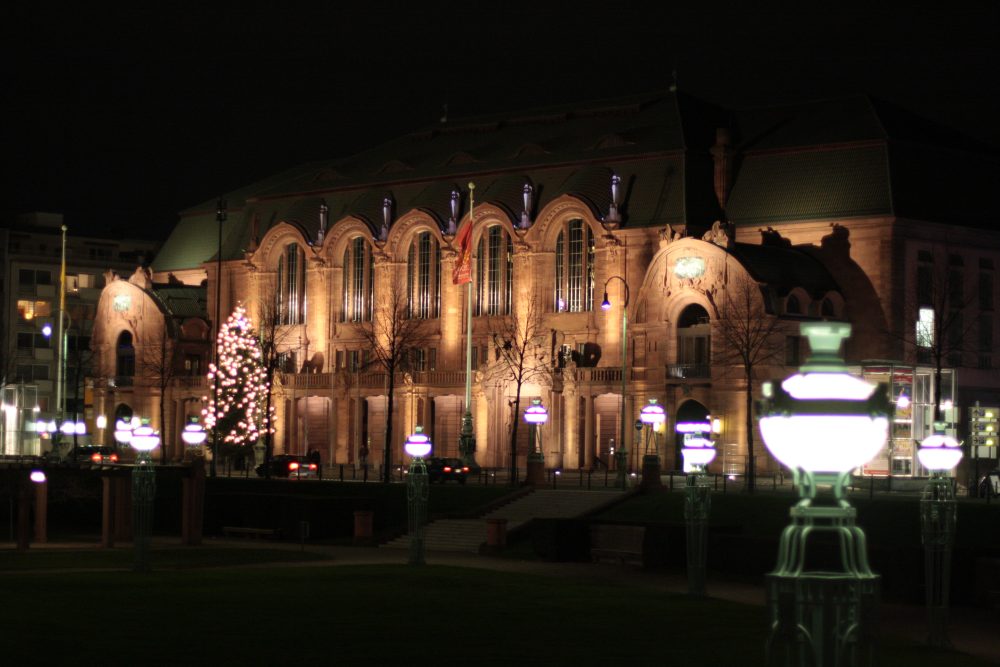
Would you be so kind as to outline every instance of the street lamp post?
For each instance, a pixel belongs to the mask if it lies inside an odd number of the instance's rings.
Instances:
[[[541,434],[540,427],[547,422],[548,414],[540,399],[532,399],[532,405],[525,410],[524,419],[529,425],[529,453],[527,459],[527,485],[538,487],[544,484],[544,455],[541,444]]]
[[[661,467],[658,445],[658,437],[657,430],[661,428],[667,418],[664,408],[658,404],[656,398],[650,398],[648,404],[641,409],[639,419],[645,429],[644,450],[642,462],[642,474],[641,487],[646,488],[662,487],[662,482],[660,477]]]
[[[213,375],[213,406],[217,413],[219,404],[219,375],[220,347],[219,334],[221,330],[221,283],[222,261],[223,226],[227,218],[227,204],[225,199],[220,198],[217,202],[216,222],[218,227],[218,240],[216,264],[215,324],[216,339],[214,351],[216,371]],[[216,414],[212,426],[212,457],[210,463],[210,476],[214,478],[217,474],[216,460],[219,454],[220,448],[218,423],[220,415]]]
[[[707,525],[711,507],[711,487],[703,473],[706,467],[715,457],[716,451],[711,440],[703,436],[685,437],[681,452],[687,472],[685,490],[685,517],[687,544],[687,563],[689,594],[703,596],[705,592],[707,549]]]
[[[429,490],[427,470],[424,459],[431,451],[432,445],[430,438],[424,434],[421,426],[417,426],[414,433],[405,440],[404,449],[412,458],[407,477],[408,529],[410,536],[409,565],[420,565],[425,564],[423,526],[426,519],[426,512]]]
[[[133,532],[135,551],[134,571],[139,572],[149,571],[148,555],[152,523],[153,505],[156,489],[156,480],[155,469],[152,463],[151,454],[161,440],[149,424],[145,423],[131,433],[131,446],[137,451],[137,459],[132,472]]]
[[[921,531],[925,554],[925,583],[928,629],[928,642],[931,646],[946,647],[950,645],[947,630],[951,566],[951,555],[956,523],[956,505],[951,478],[948,473],[957,465],[962,456],[960,444],[952,437],[944,434],[944,423],[935,423],[935,433],[924,439],[918,451],[918,460],[931,474],[920,499]]]
[[[822,667],[870,664],[880,580],[869,568],[865,535],[856,524],[856,511],[846,498],[846,485],[852,471],[872,459],[885,444],[892,409],[886,385],[875,386],[849,374],[839,353],[842,341],[850,335],[850,324],[834,322],[810,322],[801,324],[801,333],[809,339],[812,353],[798,373],[780,382],[765,382],[762,386],[763,397],[758,408],[761,435],[773,457],[790,468],[801,499],[790,511],[791,523],[781,534],[777,568],[767,576],[767,596],[772,629],[767,643],[768,664],[808,665]],[[839,541],[840,569],[835,571],[806,569],[807,541],[816,532],[833,533]],[[820,485],[832,487],[832,503],[816,503]]]
[[[620,280],[624,287],[624,302],[622,306],[621,345],[622,354],[621,359],[621,405],[619,429],[619,447],[616,453],[617,475],[617,485],[622,490],[626,489],[627,461],[627,454],[625,450],[626,394],[627,368],[627,310],[629,303],[629,287],[626,279],[616,275],[607,279],[605,283],[603,300],[601,306],[602,310],[607,311],[611,310],[611,303],[608,296],[608,285],[613,280]]]

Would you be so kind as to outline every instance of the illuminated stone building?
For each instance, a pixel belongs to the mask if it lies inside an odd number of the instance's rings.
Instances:
[[[928,350],[917,345],[918,318],[932,276],[947,270],[978,297],[963,309],[970,344],[949,359],[948,379],[957,379],[956,403],[998,400],[994,347],[996,273],[1000,236],[986,228],[984,185],[995,181],[997,163],[971,146],[865,97],[748,111],[726,110],[674,92],[443,123],[347,158],[302,165],[230,193],[222,229],[221,287],[217,271],[218,221],[215,201],[187,209],[156,259],[141,299],[152,299],[160,284],[205,291],[204,329],[189,322],[188,355],[204,372],[217,285],[223,318],[240,302],[259,315],[261,303],[280,302],[287,363],[276,384],[277,451],[320,450],[325,461],[355,465],[370,441],[369,463],[379,464],[386,416],[385,381],[358,331],[395,289],[405,290],[410,317],[424,318],[432,334],[396,384],[394,461],[399,462],[403,439],[419,423],[431,434],[437,454],[456,455],[465,388],[465,287],[452,284],[457,237],[472,224],[473,414],[479,464],[500,468],[508,463],[511,385],[496,380],[491,322],[534,304],[541,310],[545,341],[537,347],[550,370],[522,389],[521,411],[537,396],[550,411],[543,444],[547,467],[588,468],[610,462],[622,415],[622,312],[628,283],[625,433],[630,458],[639,450],[632,425],[646,399],[655,398],[668,409],[667,433],[661,440],[665,469],[679,467],[676,422],[718,420],[719,468],[742,473],[747,453],[746,377],[722,328],[733,319],[738,287],[755,319],[778,322],[753,380],[789,373],[803,352],[796,325],[805,318],[844,318],[855,326],[846,355],[861,368],[893,377],[895,394],[908,391],[914,415],[934,401],[926,382]],[[123,331],[134,337],[137,350],[162,321],[163,308],[147,307],[133,324],[109,305],[129,283],[118,281],[105,288],[107,321],[95,331],[94,344],[109,371]],[[195,375],[168,386],[167,441],[175,458],[182,452],[175,432],[210,388]],[[100,398],[108,415],[127,403],[148,411],[155,389],[109,388]],[[900,447],[926,427],[924,414],[897,430]],[[776,469],[755,436],[758,469]],[[474,216],[470,216],[470,182],[475,183]],[[611,309],[601,309],[606,286]]]

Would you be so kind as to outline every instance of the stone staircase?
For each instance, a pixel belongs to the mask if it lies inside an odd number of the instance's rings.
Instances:
[[[431,551],[478,552],[480,545],[486,541],[486,519],[507,519],[507,532],[518,528],[535,518],[571,518],[583,515],[623,497],[622,491],[566,490],[543,489],[534,491],[477,519],[445,519],[431,522],[424,527],[425,548]],[[380,546],[384,548],[405,549],[409,547],[409,536],[405,534]]]

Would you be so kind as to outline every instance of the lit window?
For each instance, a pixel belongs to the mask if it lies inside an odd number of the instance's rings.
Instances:
[[[919,313],[918,320],[916,324],[916,338],[917,346],[923,348],[929,348],[933,346],[934,342],[934,310],[931,308],[920,308]]]
[[[476,258],[476,315],[508,315],[511,311],[513,264],[512,256],[513,248],[510,237],[501,225],[492,225],[485,230],[478,242]]]
[[[593,301],[594,269],[594,240],[589,227],[581,220],[572,220],[560,231],[556,241],[554,307],[557,312],[582,312],[592,310]]]
[[[437,241],[428,230],[417,234],[412,240],[408,256],[407,277],[408,312],[409,317],[421,319],[436,318],[439,313],[441,280],[440,263],[440,251]]]
[[[342,271],[342,298],[341,321],[370,321],[372,316],[374,272],[373,257],[370,246],[363,237],[359,236],[352,239],[345,248]]]
[[[303,250],[295,243],[289,243],[284,254],[279,260],[278,267],[278,311],[281,324],[302,324],[305,319],[306,296],[305,287],[305,256]]]

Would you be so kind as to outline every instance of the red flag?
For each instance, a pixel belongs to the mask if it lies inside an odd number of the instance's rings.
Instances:
[[[452,276],[453,284],[460,285],[472,282],[471,273],[471,237],[472,225],[471,221],[465,226],[459,235],[458,240],[459,248]]]

